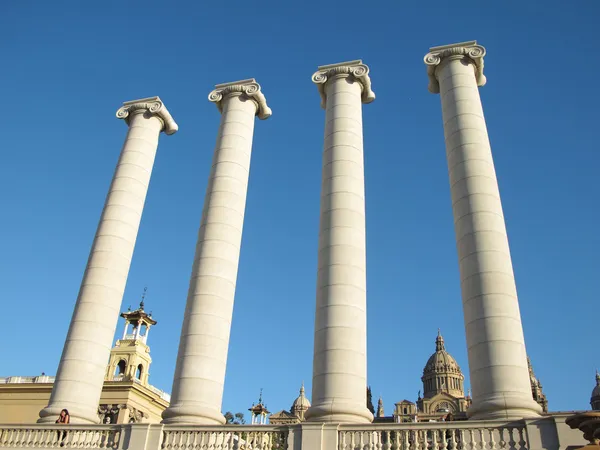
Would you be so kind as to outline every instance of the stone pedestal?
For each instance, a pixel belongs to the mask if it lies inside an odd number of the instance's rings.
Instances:
[[[177,131],[177,125],[158,96],[125,103],[117,112],[117,117],[126,121],[129,129],[111,184],[92,247],[77,300],[48,406],[41,411],[39,422],[54,423],[62,409],[68,409],[72,423],[95,423],[99,422],[98,407],[108,361],[143,209],[161,130],[171,135]]]
[[[368,74],[370,69],[359,60],[319,67],[313,78],[319,89],[322,100],[321,106],[326,110],[323,161],[315,325],[312,394],[312,405],[306,412],[306,420],[321,422],[349,422],[364,423],[372,421],[373,416],[366,406],[367,371],[366,314],[366,260],[364,174],[362,126],[362,103],[369,103],[375,99]]]
[[[532,397],[521,318],[503,213],[489,140],[478,89],[486,80],[483,74],[483,58],[486,50],[473,41],[446,46],[432,48],[425,58],[428,71],[430,92],[440,94],[458,254],[473,403],[468,412],[472,419],[514,419],[539,416],[541,408]]]
[[[209,96],[210,101],[215,102],[222,116],[205,198],[182,329],[173,384],[170,407],[163,412],[163,423],[178,424],[225,424],[221,410],[229,341],[237,276],[249,174],[255,116],[265,120],[272,114],[256,80],[251,79],[219,85]]]

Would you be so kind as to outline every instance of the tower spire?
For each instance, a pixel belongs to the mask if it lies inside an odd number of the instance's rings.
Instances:
[[[140,305],[140,310],[143,310],[144,308],[144,302],[147,291],[147,287],[144,287],[143,293],[141,299]]]
[[[600,373],[597,368],[596,371],[596,382],[597,386],[600,386]]]
[[[441,334],[441,332],[439,328],[438,329],[438,333],[436,339],[436,351],[444,351],[445,349],[444,340]]]

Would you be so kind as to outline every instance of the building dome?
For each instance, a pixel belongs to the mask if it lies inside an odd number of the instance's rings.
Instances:
[[[464,377],[459,365],[453,357],[446,351],[443,338],[439,330],[435,342],[436,346],[436,350],[429,358],[424,368],[422,378],[424,390],[424,398],[430,398],[441,393],[445,393],[457,398],[464,397]]]
[[[304,414],[308,408],[312,405],[308,399],[305,395],[304,385],[302,384],[301,389],[300,387],[299,395],[294,401],[291,408],[291,413],[297,416],[300,420],[304,420]]]
[[[592,391],[591,400],[590,402],[592,407],[592,410],[599,411],[600,411],[600,374],[597,370],[596,373],[596,385]]]
[[[434,373],[453,373],[462,374],[460,367],[456,361],[445,349],[444,341],[439,330],[438,331],[438,335],[436,339],[436,351],[431,355],[426,364],[423,371],[423,375]]]

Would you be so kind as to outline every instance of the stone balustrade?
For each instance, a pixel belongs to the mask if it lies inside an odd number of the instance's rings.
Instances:
[[[416,423],[347,424],[306,422],[290,426],[258,425],[225,425],[221,426],[203,425],[132,424],[116,425],[64,425],[50,424],[0,425],[0,450],[62,448],[110,449],[119,450],[543,450],[562,450],[583,446],[586,442],[579,430],[572,430],[564,423],[568,414],[559,413],[539,418],[515,421],[502,420]]]
[[[0,426],[0,449],[40,448],[75,448],[98,449],[118,449],[135,448],[123,445],[124,426],[118,425],[54,425],[35,424],[31,425],[12,425]]]
[[[394,424],[379,424],[367,426],[341,425],[339,430],[338,445],[338,450],[361,450],[365,449],[390,450],[529,450],[524,422],[469,422],[462,422],[441,422]]]

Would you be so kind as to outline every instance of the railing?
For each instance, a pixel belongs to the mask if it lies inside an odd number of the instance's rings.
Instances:
[[[61,448],[114,449],[119,447],[121,436],[121,426],[102,426],[86,425],[85,428],[75,425],[60,426],[56,425],[13,425],[0,428],[0,448]]]
[[[491,450],[529,450],[524,422],[507,422],[461,421],[459,422],[445,422],[423,423],[354,425],[339,425],[338,450]]]
[[[134,377],[133,382],[144,386],[161,397],[163,399],[170,402],[171,396],[170,394],[162,390],[157,388],[154,386],[147,384],[148,385],[143,385],[141,381],[139,379],[135,378]]]
[[[38,376],[20,376],[0,377],[0,384],[19,384],[42,383],[53,383],[56,377],[44,375],[40,375]]]
[[[192,450],[287,450],[288,429],[284,426],[275,426],[264,425],[260,426],[238,426],[208,427],[196,426],[164,427],[161,449],[168,450],[177,450],[181,449]]]

